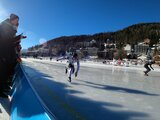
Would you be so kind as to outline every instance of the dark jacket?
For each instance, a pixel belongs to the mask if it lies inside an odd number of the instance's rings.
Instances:
[[[15,26],[13,26],[10,22],[8,18],[7,20],[3,21],[0,25],[0,57],[7,58],[5,57],[10,58],[16,57],[15,56],[15,54],[14,43],[17,30]]]

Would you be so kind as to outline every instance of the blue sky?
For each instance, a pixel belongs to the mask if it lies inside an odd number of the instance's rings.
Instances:
[[[0,21],[4,20],[11,13],[15,13],[19,15],[20,19],[19,33],[23,32],[23,33],[29,37],[22,42],[22,47],[27,48],[33,45],[39,44],[51,39],[62,36],[76,35],[87,34],[94,34],[100,32],[115,31],[137,23],[148,22],[160,22],[160,0],[0,0]]]

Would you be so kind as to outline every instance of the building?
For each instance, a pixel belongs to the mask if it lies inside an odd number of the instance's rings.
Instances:
[[[146,54],[149,48],[149,45],[148,45],[141,43],[137,44],[139,45],[135,45],[135,53],[138,54]]]

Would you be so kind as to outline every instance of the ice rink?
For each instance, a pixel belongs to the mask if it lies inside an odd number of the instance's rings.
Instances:
[[[55,115],[59,120],[160,120],[160,74],[158,70],[150,72],[148,76],[144,76],[143,71],[146,69],[133,67],[128,68],[115,66],[99,65],[90,65],[85,63],[81,65],[79,74],[76,79],[73,74],[72,82],[70,84],[67,80],[67,76],[64,69],[66,64],[64,61],[63,63],[54,61],[52,62],[46,60],[24,59],[23,65],[26,73],[31,82],[39,95],[47,106]]]

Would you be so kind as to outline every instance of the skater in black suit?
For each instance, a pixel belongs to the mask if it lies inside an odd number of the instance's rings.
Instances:
[[[152,64],[155,64],[155,61],[151,60],[150,60],[146,62],[144,66],[146,69],[146,71],[144,71],[145,75],[148,76],[148,73],[152,70],[150,69],[154,70],[152,66]]]

